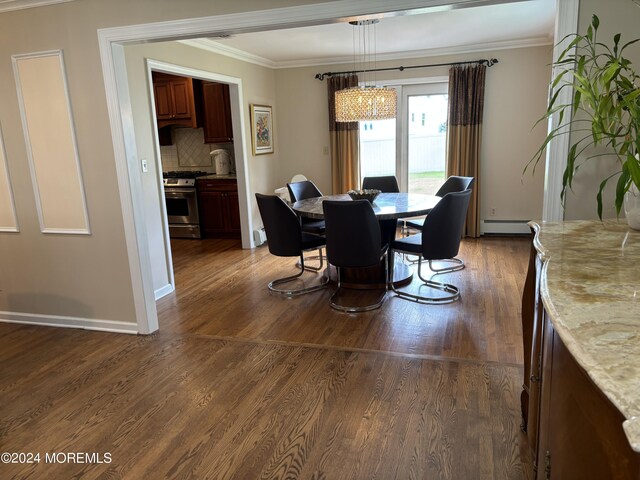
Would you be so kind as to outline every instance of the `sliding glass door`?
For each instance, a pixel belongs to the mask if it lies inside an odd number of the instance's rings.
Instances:
[[[406,146],[402,154],[403,164],[406,158],[406,188],[408,192],[415,193],[434,194],[445,180],[446,160],[446,140],[448,100],[446,84],[433,84],[412,86],[403,88],[403,105],[406,105],[406,128],[402,135]]]
[[[388,119],[390,120],[361,121],[359,125],[360,146],[361,178],[372,176],[381,176],[396,175],[396,158],[397,154],[396,135],[396,119]]]
[[[445,180],[446,162],[446,138],[448,99],[447,92],[448,86],[446,82],[398,86],[398,106],[397,119],[371,122],[360,122],[360,157],[362,178],[368,176],[395,175],[398,179],[401,190],[416,193],[434,194]]]

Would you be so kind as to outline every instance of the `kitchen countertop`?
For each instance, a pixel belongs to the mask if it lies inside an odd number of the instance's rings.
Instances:
[[[237,179],[237,178],[236,174],[225,174],[227,175],[209,174],[211,175],[201,176],[197,178],[199,179],[203,179],[207,180],[208,179],[233,179],[233,180]]]
[[[540,288],[542,300],[556,331],[567,348],[597,386],[626,418],[623,427],[633,451],[640,453],[640,232],[631,229],[622,221],[572,221],[559,223],[533,222],[529,224],[536,232],[534,245],[544,261]]]

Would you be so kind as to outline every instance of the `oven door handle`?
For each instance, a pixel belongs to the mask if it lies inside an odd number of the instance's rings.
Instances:
[[[183,194],[191,194],[196,193],[196,189],[194,188],[165,188],[165,195],[167,196],[176,197],[180,197],[185,195]]]

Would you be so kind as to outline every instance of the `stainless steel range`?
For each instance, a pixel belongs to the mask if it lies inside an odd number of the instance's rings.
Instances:
[[[169,227],[169,233],[171,238],[201,238],[197,199],[197,193],[195,179],[200,176],[210,175],[208,172],[198,171],[193,172],[181,171],[172,171],[170,172],[163,172],[163,181],[167,216]]]

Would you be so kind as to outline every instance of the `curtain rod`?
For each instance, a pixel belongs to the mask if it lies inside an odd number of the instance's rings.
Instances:
[[[495,58],[483,59],[468,61],[445,63],[410,66],[404,66],[381,68],[348,71],[336,72],[329,72],[319,73],[315,75],[315,78],[321,81],[326,77],[330,77],[336,75],[341,75],[361,73],[398,70],[402,72],[402,71],[410,69],[435,67],[446,66],[450,66],[470,64],[482,64],[490,67],[500,62]]]

